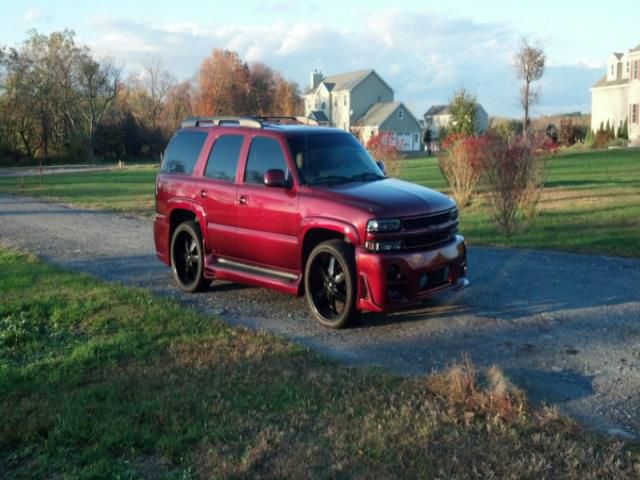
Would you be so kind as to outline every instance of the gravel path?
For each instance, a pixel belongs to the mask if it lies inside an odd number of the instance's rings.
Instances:
[[[151,221],[91,210],[83,210],[21,197],[0,196],[0,241],[32,251],[43,258],[64,267],[89,273],[103,279],[150,288],[156,293],[172,296],[209,314],[221,315],[229,323],[281,334],[350,364],[376,364],[402,374],[420,374],[441,368],[468,354],[477,366],[498,365],[536,401],[558,404],[562,411],[577,418],[590,427],[616,435],[640,439],[640,260],[512,249],[470,248],[470,288],[462,292],[447,294],[426,304],[422,309],[388,315],[364,314],[361,326],[336,332],[319,327],[307,314],[305,300],[262,289],[231,284],[216,284],[212,291],[195,295],[182,295],[173,286],[169,270],[155,258]]]

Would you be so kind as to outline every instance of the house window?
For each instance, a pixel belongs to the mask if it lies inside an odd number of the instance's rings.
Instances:
[[[611,76],[615,75],[614,74],[614,66],[612,63],[611,68]]]
[[[324,102],[322,102],[321,107],[322,110],[326,110],[326,103]]]
[[[382,99],[381,95],[378,95],[377,100],[379,104],[382,100]]]
[[[633,64],[633,72],[632,79],[638,79],[638,61],[634,61]]]
[[[631,123],[634,124],[638,123],[638,109],[639,105],[638,104],[634,104],[632,105],[631,118]]]
[[[419,135],[417,133],[415,134],[414,135],[414,142],[417,143],[418,143],[419,139]]]
[[[345,94],[343,98],[343,102],[344,106],[347,106],[347,95]]]
[[[397,117],[398,115],[398,119],[403,119],[404,117],[404,111],[401,109],[399,109],[398,112]]]
[[[628,60],[626,63],[626,73],[629,74],[630,68]]]

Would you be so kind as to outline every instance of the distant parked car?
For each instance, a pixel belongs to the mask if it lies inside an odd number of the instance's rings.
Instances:
[[[295,295],[305,295],[311,311],[321,324],[334,328],[344,327],[360,311],[387,311],[416,304],[451,287],[458,290],[468,285],[465,241],[458,233],[458,210],[453,200],[431,189],[384,176],[383,165],[377,164],[352,135],[337,129],[316,126],[308,119],[297,117],[226,117],[187,119],[166,148],[156,186],[155,244],[158,257],[171,267],[178,286],[189,293],[202,289],[215,278],[271,288]]]

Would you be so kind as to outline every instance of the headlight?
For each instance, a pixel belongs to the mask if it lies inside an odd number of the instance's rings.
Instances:
[[[369,241],[365,242],[365,246],[369,251],[374,252],[385,252],[396,251],[401,250],[402,246],[402,240],[393,240],[391,241]]]
[[[450,212],[450,220],[453,221],[457,220],[459,216],[459,212],[457,207],[454,207]]]
[[[394,232],[400,230],[401,226],[401,222],[400,219],[373,219],[368,221],[367,228],[367,232]]]

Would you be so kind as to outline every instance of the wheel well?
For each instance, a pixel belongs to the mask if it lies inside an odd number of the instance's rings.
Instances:
[[[197,220],[196,214],[190,210],[180,209],[176,209],[171,212],[170,218],[170,224],[169,239],[170,243],[173,235],[174,230],[181,224],[185,222]]]
[[[301,264],[301,271],[304,272],[305,266],[308,258],[312,250],[319,244],[328,240],[338,239],[348,241],[342,233],[333,230],[323,229],[310,229],[305,235],[303,242]]]

